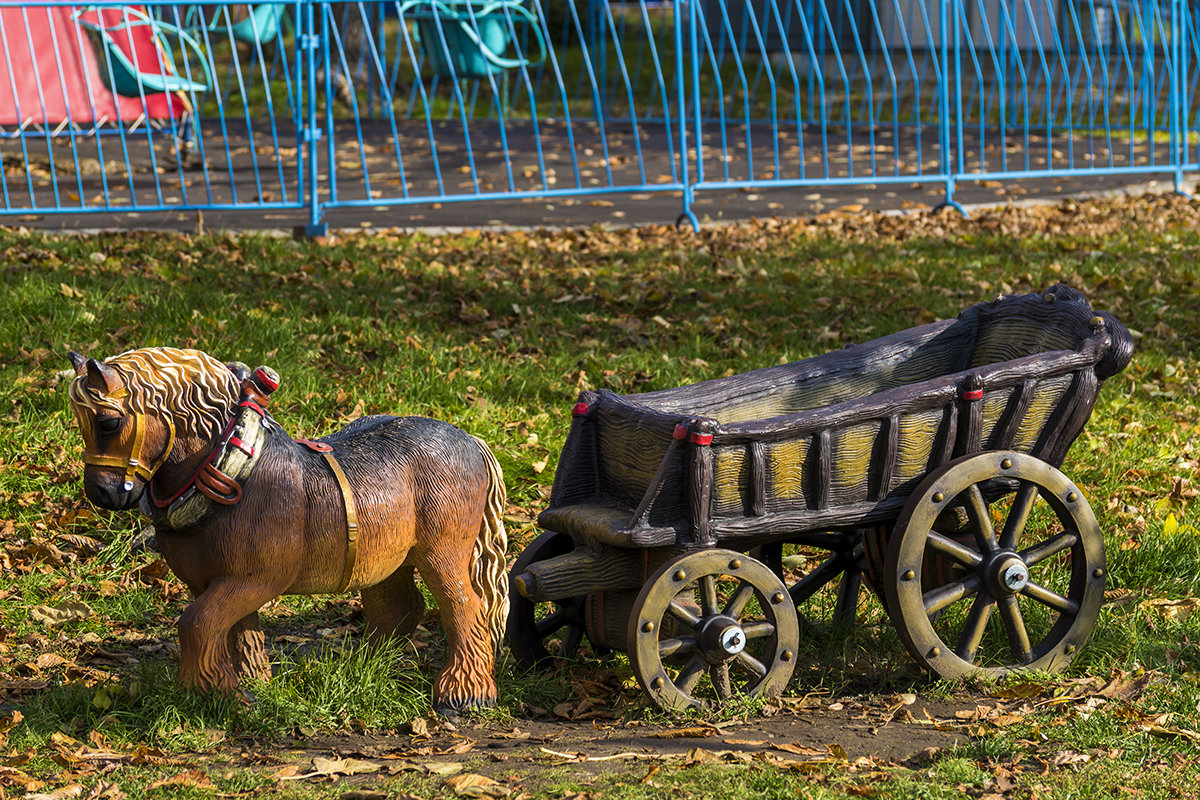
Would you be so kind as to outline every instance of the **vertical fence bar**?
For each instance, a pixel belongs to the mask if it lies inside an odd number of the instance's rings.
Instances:
[[[317,123],[317,100],[316,51],[322,45],[315,33],[314,6],[318,0],[303,0],[301,8],[303,19],[297,39],[300,57],[304,60],[300,83],[301,91],[306,100],[300,146],[301,151],[306,152],[308,181],[304,188],[309,214],[309,221],[304,230],[307,236],[324,236],[327,232],[327,225],[321,221],[321,210],[319,194],[319,152],[320,129]],[[328,43],[324,43],[324,51],[327,52]]]
[[[957,0],[941,0],[939,27],[940,34],[941,72],[938,90],[940,99],[939,110],[939,135],[941,147],[940,160],[945,182],[945,199],[939,207],[952,207],[965,214],[965,210],[954,198],[956,176],[961,170],[961,165],[956,163],[953,150],[961,154],[961,146],[955,148],[952,143],[951,120],[954,119],[955,133],[953,141],[961,142],[963,120],[961,100],[961,66],[960,53],[961,43],[958,36]],[[953,51],[953,82],[951,78],[951,25],[953,25],[954,44]],[[951,96],[953,86],[955,115],[951,117]]]
[[[1180,89],[1179,108],[1182,140],[1180,147],[1180,179],[1182,179],[1183,171],[1189,160],[1189,151],[1191,142],[1190,109],[1191,82],[1189,77],[1191,72],[1191,58],[1192,24],[1189,4],[1180,0],[1181,18],[1180,47],[1180,63],[1178,69],[1180,77]]]
[[[696,0],[673,0],[677,101],[679,108],[679,129],[680,177],[682,185],[682,211],[676,222],[677,227],[688,219],[694,231],[699,231],[699,222],[692,208],[693,196],[695,183],[691,177],[688,160],[689,156],[687,137],[688,121],[687,82],[683,77],[689,74],[692,91],[692,99],[696,128],[696,142],[695,149],[697,169],[701,168],[703,153],[699,88],[699,62],[696,19]],[[683,22],[680,11],[686,6],[688,17],[686,42],[688,49],[689,70],[685,73]],[[697,181],[703,178],[698,176]]]
[[[1182,122],[1186,112],[1183,103],[1185,73],[1184,69],[1183,46],[1184,39],[1183,35],[1184,15],[1182,0],[1171,0],[1171,21],[1170,25],[1171,37],[1170,58],[1172,62],[1169,103],[1171,126],[1171,162],[1174,167],[1174,192],[1184,195],[1183,182],[1183,165],[1186,153],[1186,136]]]

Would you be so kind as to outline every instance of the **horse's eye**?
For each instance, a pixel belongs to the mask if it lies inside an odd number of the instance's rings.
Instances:
[[[120,429],[122,422],[122,417],[106,417],[97,420],[97,427],[100,432],[105,435],[111,435],[116,433]]]

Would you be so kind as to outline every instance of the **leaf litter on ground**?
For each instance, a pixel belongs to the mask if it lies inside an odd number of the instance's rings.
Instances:
[[[398,372],[424,365],[456,389],[453,401],[424,399],[418,413],[461,406],[463,419],[497,416],[512,440],[505,455],[514,528],[527,537],[545,497],[564,423],[560,407],[585,385],[636,391],[738,371],[752,354],[776,358],[795,339],[817,352],[947,314],[994,294],[1036,290],[1061,277],[1135,328],[1140,351],[1119,392],[1142,406],[1110,402],[1072,452],[1100,492],[1099,502],[1124,538],[1111,548],[1129,562],[1158,546],[1156,535],[1183,549],[1197,536],[1190,483],[1199,466],[1195,409],[1188,402],[1198,336],[1194,312],[1200,207],[1194,199],[1150,196],[977,211],[970,220],[951,214],[888,215],[835,213],[808,220],[768,220],[686,234],[667,228],[384,238],[347,236],[343,247],[304,249],[309,262],[297,270],[293,244],[272,285],[290,285],[320,312],[298,310],[304,350],[284,341],[252,346],[328,372],[347,387],[382,378],[348,353],[359,351]],[[52,427],[53,434],[12,437],[0,452],[0,524],[1,602],[14,585],[35,586],[29,606],[0,603],[0,684],[10,704],[77,682],[90,683],[101,714],[130,701],[120,695],[145,647],[162,657],[186,592],[156,559],[140,560],[118,575],[97,560],[105,545],[127,529],[123,516],[93,511],[79,496],[77,446],[67,426]],[[962,714],[928,713],[922,699],[836,696],[822,708],[847,712],[868,729],[897,724],[967,731],[977,737],[1020,737],[1035,763],[1053,763],[1053,751],[1087,753],[1042,737],[1109,713],[1125,730],[1171,746],[1192,744],[1196,722],[1153,697],[1157,683],[1196,673],[1195,588],[1173,589],[1174,574],[1128,581],[1113,590],[1109,625],[1135,624],[1134,614],[1173,638],[1165,654],[1173,675],[1135,668],[1137,656],[1088,677],[1055,678],[976,688]],[[10,264],[46,263],[43,283],[57,303],[81,304],[109,295],[106,282],[136,299],[177,279],[157,265],[197,266],[201,247],[218,266],[212,286],[239,294],[260,279],[276,245],[241,236],[196,241],[150,236],[85,238],[77,243],[5,235]],[[61,352],[68,341],[29,342],[0,340],[0,361],[21,372],[0,402],[0,423],[9,432],[36,413],[63,420]],[[124,349],[149,336],[219,343],[220,315],[201,302],[189,320],[172,320],[156,333],[132,316],[119,328],[74,324],[63,329],[75,347]],[[365,326],[324,330],[322,298],[342,284],[355,291],[375,320],[400,319],[407,330],[392,350]],[[607,687],[575,689],[548,707],[575,725],[620,724],[637,702]],[[487,351],[507,368],[524,361],[563,379],[535,401],[507,398],[478,353]],[[330,425],[381,409],[377,396],[348,391],[340,404],[312,392],[310,426]],[[277,643],[301,645],[360,623],[356,617],[310,626],[290,620]],[[159,613],[134,622],[111,612],[113,598],[140,592]],[[933,268],[947,241],[971,251],[972,264],[952,279]],[[134,750],[122,744],[112,762],[52,744],[53,751],[69,764],[135,763]],[[664,368],[630,353],[674,354],[689,337],[713,343]],[[1137,437],[1162,440],[1164,453],[1131,458],[1123,443]],[[574,350],[602,355],[561,357],[547,341],[568,337]],[[796,292],[797,302],[786,308],[767,303],[780,286]],[[36,605],[68,616],[54,619],[14,619]],[[1135,464],[1113,483],[1104,473],[1108,461]],[[752,320],[722,305],[722,295],[739,297]],[[540,282],[546,282],[547,311],[534,304]],[[131,631],[148,620],[158,629],[150,636]],[[1005,781],[993,774],[995,793],[1007,793]],[[633,363],[605,364],[614,351]],[[858,321],[882,307],[890,317]],[[453,341],[442,330],[473,332]],[[37,761],[3,767],[18,772]],[[79,578],[91,578],[84,597]],[[131,275],[131,262],[148,266]]]

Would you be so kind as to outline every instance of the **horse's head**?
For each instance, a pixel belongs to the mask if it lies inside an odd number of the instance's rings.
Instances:
[[[214,359],[200,352],[158,348],[130,352],[102,362],[73,352],[68,354],[77,377],[71,384],[69,398],[84,441],[84,487],[87,498],[100,507],[116,510],[132,508],[139,501],[146,486],[176,449],[177,434],[195,442],[194,447],[202,447],[228,417],[236,385],[230,372]]]

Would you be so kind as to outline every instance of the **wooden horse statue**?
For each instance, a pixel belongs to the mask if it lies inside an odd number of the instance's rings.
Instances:
[[[279,380],[272,370],[222,363],[199,351],[152,347],[98,361],[70,353],[77,377],[70,386],[70,402],[84,440],[84,488],[88,499],[113,511],[138,505],[152,519],[164,560],[196,597],[180,618],[181,660],[179,679],[182,685],[234,693],[242,677],[271,677],[257,610],[280,594],[319,594],[361,589],[367,632],[372,637],[409,635],[423,614],[425,603],[413,577],[416,570],[437,600],[449,644],[448,658],[433,687],[435,708],[447,712],[495,704],[494,659],[507,619],[506,539],[502,518],[506,492],[498,463],[484,442],[447,423],[420,417],[367,416],[316,442],[294,442],[262,407]]]

